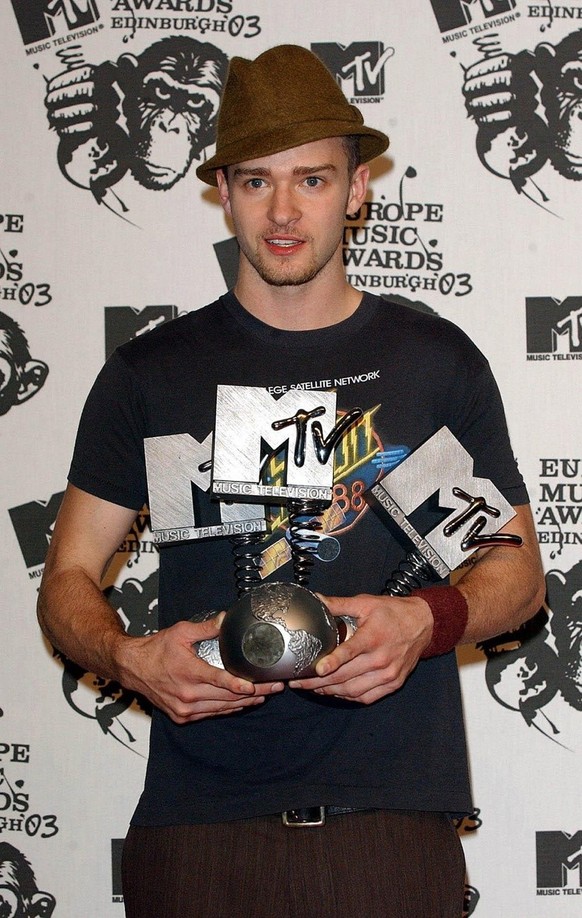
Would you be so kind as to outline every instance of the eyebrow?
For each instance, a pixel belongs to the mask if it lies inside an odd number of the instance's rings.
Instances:
[[[293,169],[293,175],[298,176],[306,176],[318,173],[327,172],[337,172],[337,167],[331,163],[325,163],[317,166],[298,166]],[[254,167],[244,168],[239,166],[234,169],[233,174],[236,177],[240,176],[259,177],[267,177],[271,175],[271,170],[264,167]]]

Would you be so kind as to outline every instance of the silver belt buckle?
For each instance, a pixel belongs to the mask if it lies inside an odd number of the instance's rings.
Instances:
[[[282,812],[282,821],[285,826],[295,828],[320,827],[325,825],[326,817],[325,806],[305,808],[314,811],[314,818],[308,820],[294,819],[293,815],[298,810],[290,810]]]

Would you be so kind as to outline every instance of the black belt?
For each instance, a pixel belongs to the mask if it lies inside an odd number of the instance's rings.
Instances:
[[[366,808],[347,807],[335,806],[316,806],[287,810],[282,813],[282,820],[284,825],[288,827],[297,827],[301,828],[312,827],[320,827],[325,825],[327,816],[348,814],[356,812],[363,812]]]

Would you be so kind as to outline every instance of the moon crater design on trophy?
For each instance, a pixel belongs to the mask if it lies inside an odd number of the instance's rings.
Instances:
[[[339,642],[338,626],[325,605],[315,594],[298,584],[275,582],[258,586],[241,596],[227,611],[223,620],[218,641],[222,663],[233,674],[256,681],[274,681],[315,675],[315,665],[320,658],[333,650]]]

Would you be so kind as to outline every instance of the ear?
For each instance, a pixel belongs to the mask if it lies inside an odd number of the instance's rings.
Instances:
[[[360,208],[364,202],[367,192],[370,170],[368,164],[361,164],[356,169],[353,174],[350,186],[350,191],[346,208],[346,212],[348,216],[353,216]]]
[[[49,369],[47,365],[41,361],[29,360],[21,372],[19,379],[19,386],[16,398],[16,402],[20,404],[33,396],[44,384],[48,375]]]
[[[229,216],[231,216],[231,210],[229,190],[225,172],[221,167],[216,172],[219,197],[221,204],[225,212]]]
[[[56,903],[56,901],[51,894],[43,892],[39,892],[34,894],[31,900],[31,910],[30,914],[36,918],[49,918],[52,916]]]

